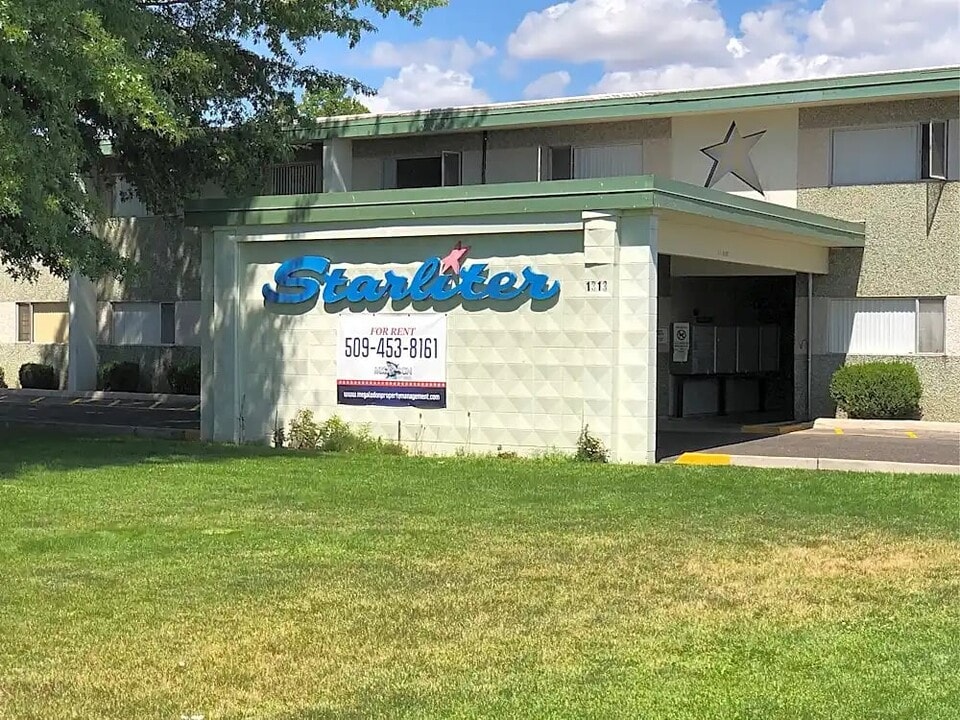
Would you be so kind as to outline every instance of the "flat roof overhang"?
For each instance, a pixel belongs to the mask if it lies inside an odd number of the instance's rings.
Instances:
[[[896,100],[920,97],[955,96],[960,92],[960,65],[904,71],[875,73],[794,81],[673,91],[663,91],[419,110],[410,112],[323,118],[314,125],[291,130],[294,138],[305,142],[336,138],[368,138],[403,135],[509,129],[553,125],[669,117],[685,114],[742,111],[779,107]]]
[[[661,218],[658,252],[806,272],[826,273],[828,249],[864,247],[865,224],[845,221],[797,209],[648,175],[621,178],[480,185],[408,190],[394,190],[196,200],[187,204],[185,218],[189,226],[216,228],[259,227],[270,233],[270,226],[355,225],[519,215],[538,215],[604,212],[625,215],[655,213]]]

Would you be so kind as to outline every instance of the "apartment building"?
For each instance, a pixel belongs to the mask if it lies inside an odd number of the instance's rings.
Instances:
[[[269,196],[203,199],[188,204],[184,229],[164,238],[156,220],[139,216],[111,220],[114,241],[171,271],[143,286],[87,288],[88,312],[64,316],[68,288],[45,280],[30,290],[8,284],[0,288],[0,358],[7,369],[29,355],[58,352],[95,332],[98,357],[137,355],[150,362],[203,347],[203,434],[219,440],[259,440],[302,407],[371,424],[375,432],[437,452],[510,448],[526,451],[571,447],[584,424],[603,438],[619,460],[654,460],[657,418],[721,415],[785,419],[832,415],[828,380],[841,363],[872,358],[904,358],[917,365],[924,385],[924,418],[960,421],[960,67],[773,84],[517,103],[332,119],[299,137],[317,156],[272,171]]]

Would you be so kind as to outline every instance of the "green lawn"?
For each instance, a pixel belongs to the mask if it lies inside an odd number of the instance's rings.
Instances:
[[[0,434],[0,718],[179,719],[182,715],[279,720],[397,718],[689,718],[934,719],[960,717],[960,492],[957,478],[764,471],[724,468],[641,468],[500,460],[309,456],[145,441],[56,439]]]

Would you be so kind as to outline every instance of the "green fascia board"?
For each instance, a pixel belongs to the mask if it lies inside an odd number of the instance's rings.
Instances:
[[[815,239],[829,245],[863,246],[865,226],[812,213],[648,175],[621,178],[519,183],[405,190],[396,190],[281,196],[260,196],[244,199],[211,199],[192,201],[186,207],[187,224],[200,227],[238,227],[324,223],[355,223],[497,215],[516,215],[592,211],[622,212],[652,210],[671,211]]]
[[[620,97],[601,97],[523,104],[511,104],[426,110],[399,114],[327,119],[312,127],[291,131],[297,140],[310,141],[339,137],[355,138],[424,133],[517,128],[534,126],[662,117],[691,113],[705,113],[824,103],[858,102],[916,96],[960,94],[960,66],[945,68],[797,81],[770,84],[658,93]]]

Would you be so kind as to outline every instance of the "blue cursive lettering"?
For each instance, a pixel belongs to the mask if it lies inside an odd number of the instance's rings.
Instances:
[[[343,301],[353,303],[374,303],[388,297],[395,302],[410,299],[414,301],[445,301],[461,296],[464,301],[507,301],[526,296],[539,301],[552,299],[560,293],[560,283],[528,267],[523,268],[521,275],[513,272],[498,272],[488,278],[488,266],[484,263],[473,263],[462,268],[458,276],[441,273],[441,260],[437,257],[428,258],[409,279],[388,270],[380,280],[368,274],[349,278],[343,268],[330,268],[330,259],[320,256],[303,256],[284,261],[274,273],[274,287],[266,283],[261,290],[266,303],[291,305],[313,301],[322,293],[324,303],[331,304]]]

